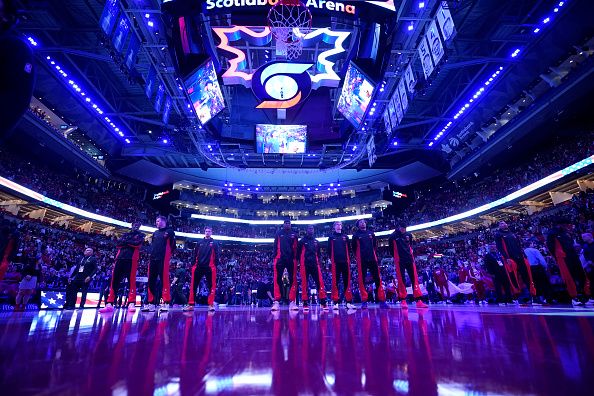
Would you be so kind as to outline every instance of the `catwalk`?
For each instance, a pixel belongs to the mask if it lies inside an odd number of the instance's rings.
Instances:
[[[101,315],[94,310],[5,313],[0,315],[0,380],[4,395],[64,394],[73,395],[154,395],[236,393],[244,395],[259,394],[404,394],[425,395],[470,393],[475,394],[589,394],[594,384],[594,310],[565,308],[448,307],[432,306],[430,310],[372,309],[364,311],[331,313],[290,313],[284,310],[274,316],[266,309],[221,308],[213,314],[200,309],[192,313],[174,311],[160,315],[145,313]]]

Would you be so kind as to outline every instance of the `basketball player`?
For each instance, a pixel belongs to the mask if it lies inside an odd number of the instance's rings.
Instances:
[[[311,276],[315,283],[322,309],[326,311],[328,308],[326,301],[326,293],[320,266],[320,247],[319,243],[314,236],[314,229],[313,225],[308,225],[306,235],[298,242],[298,256],[300,259],[300,265],[302,288],[303,311],[309,311],[308,281]]]
[[[113,304],[115,300],[116,291],[119,289],[121,281],[126,278],[129,284],[128,303],[128,311],[135,312],[136,290],[136,274],[140,253],[140,248],[144,240],[144,235],[139,230],[141,224],[138,220],[132,223],[132,231],[124,234],[117,240],[117,252],[111,278],[109,293],[105,307],[99,310],[102,313],[114,312]]]
[[[289,310],[299,310],[295,302],[296,298],[297,278],[297,253],[298,237],[291,227],[291,221],[288,219],[284,221],[283,228],[276,233],[274,243],[274,260],[273,264],[274,276],[274,301],[271,310],[277,312],[280,308],[281,290],[283,273],[286,268],[289,279]]]
[[[536,291],[532,277],[530,265],[527,261],[519,239],[514,233],[509,230],[509,227],[505,221],[499,222],[499,229],[495,236],[495,241],[499,251],[505,260],[505,266],[510,275],[512,290],[519,294],[521,287],[518,280],[518,273],[519,273],[525,286],[528,288],[529,296],[536,296]]]
[[[167,227],[167,220],[165,216],[158,216],[156,220],[156,225],[157,229],[153,234],[152,238],[148,277],[148,304],[141,309],[143,311],[155,312],[156,306],[162,296],[163,302],[160,307],[160,311],[167,311],[171,299],[170,292],[169,267],[171,255],[175,249],[175,234],[172,228]],[[160,278],[161,284],[160,290],[157,290],[157,280]]]
[[[193,265],[191,273],[190,295],[188,305],[183,308],[186,312],[194,309],[196,290],[202,278],[204,277],[209,291],[207,302],[209,307],[209,311],[215,311],[214,302],[216,291],[216,283],[217,267],[219,260],[219,247],[212,237],[212,229],[209,225],[205,229],[205,238],[198,242],[195,248],[194,253]]]
[[[385,301],[386,298],[384,288],[382,284],[376,251],[377,245],[377,241],[374,233],[367,229],[366,223],[364,219],[357,220],[357,230],[353,236],[353,249],[357,260],[358,270],[358,280],[363,309],[367,309],[368,294],[365,287],[365,278],[369,270],[374,281],[377,292],[377,298],[380,302],[380,307],[385,309],[389,308]]]
[[[334,232],[328,237],[328,253],[330,258],[332,271],[332,310],[339,310],[339,303],[341,299],[339,295],[338,284],[339,277],[342,279],[343,291],[347,309],[356,309],[356,307],[352,302],[351,279],[349,237],[342,233],[342,222],[338,221],[333,226]]]
[[[401,308],[408,308],[406,300],[407,294],[405,276],[405,271],[407,272],[412,283],[413,295],[416,301],[417,308],[427,308],[427,306],[421,299],[422,295],[417,274],[417,270],[412,249],[412,235],[406,232],[406,225],[401,223],[390,236],[389,241],[390,250],[393,255],[396,274],[398,281],[398,287],[397,291],[398,297],[401,302]]]

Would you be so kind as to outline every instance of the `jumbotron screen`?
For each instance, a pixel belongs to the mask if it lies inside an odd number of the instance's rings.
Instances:
[[[209,60],[198,68],[188,77],[183,81],[196,113],[201,123],[205,124],[221,111],[225,108],[224,100],[214,67],[212,60]]]
[[[305,153],[306,148],[307,126],[303,125],[284,125],[262,124],[256,124],[256,133],[257,153],[279,153],[294,154]]]
[[[364,116],[369,106],[375,87],[374,83],[369,79],[355,66],[351,63],[348,67],[340,97],[339,98],[337,108],[349,122],[357,128],[361,125]]]

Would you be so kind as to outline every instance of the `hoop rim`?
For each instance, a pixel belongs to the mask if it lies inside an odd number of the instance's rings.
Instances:
[[[283,28],[291,30],[295,28],[302,29],[307,31],[305,34],[309,33],[312,29],[312,16],[311,12],[303,2],[299,0],[278,0],[278,2],[272,6],[268,12],[267,17],[268,27],[270,28],[271,32],[275,39],[283,42],[287,44],[291,44],[296,43],[301,41],[301,37],[295,37],[298,39],[292,41],[287,40],[290,34],[285,38],[280,37],[275,30],[281,28]],[[307,26],[296,26],[284,25],[277,27],[273,26],[271,22],[271,14],[275,8],[280,5],[283,6],[301,7],[302,6],[305,10],[307,14]]]

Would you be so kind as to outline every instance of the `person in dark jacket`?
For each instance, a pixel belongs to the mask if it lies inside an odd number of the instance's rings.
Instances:
[[[594,238],[592,232],[587,232],[582,234],[582,239],[584,243],[582,247],[583,249],[584,263],[583,267],[589,280],[590,285],[594,284]],[[594,300],[591,295],[587,305],[594,305]]]
[[[148,274],[148,304],[142,307],[142,311],[154,312],[156,309],[155,304],[159,303],[162,296],[163,302],[160,307],[160,311],[167,311],[171,300],[170,290],[169,269],[171,256],[175,248],[175,234],[173,230],[167,226],[167,220],[165,216],[157,216],[156,223],[157,230],[153,233]],[[157,284],[159,277],[161,282],[160,290],[157,290]]]
[[[377,245],[377,241],[374,233],[367,229],[366,223],[364,219],[357,220],[357,230],[354,234],[352,239],[353,247],[358,267],[358,280],[363,309],[367,308],[368,293],[365,287],[365,278],[369,270],[375,284],[377,292],[377,298],[380,303],[380,308],[389,308],[385,301],[386,297],[381,278],[376,251]]]
[[[2,281],[8,268],[10,262],[14,261],[19,249],[19,243],[20,235],[16,229],[16,225],[7,220],[3,220],[0,229],[0,281]]]
[[[342,299],[339,294],[338,283],[339,279],[342,279],[343,291],[347,309],[356,309],[356,306],[352,304],[353,297],[351,288],[350,247],[350,243],[348,235],[342,233],[342,222],[338,221],[333,224],[333,232],[328,238],[328,254],[331,262],[332,280],[332,290],[331,295],[333,303],[332,309],[339,310],[339,303]]]
[[[93,248],[87,247],[84,252],[84,255],[82,259],[78,261],[69,277],[66,292],[66,301],[63,309],[73,309],[75,308],[77,293],[81,290],[84,297],[97,268],[97,261],[93,254]],[[85,301],[82,299],[79,307],[84,308]]]
[[[560,274],[565,284],[573,305],[584,305],[578,298],[578,294],[581,292],[586,296],[590,296],[590,283],[581,264],[580,260],[574,248],[574,242],[568,231],[573,227],[568,220],[564,218],[558,218],[547,236],[547,246],[549,250],[555,258],[559,267]]]
[[[520,240],[510,229],[505,221],[499,222],[499,229],[495,235],[495,240],[498,250],[505,259],[505,265],[510,277],[512,293],[519,294],[522,288],[519,283],[518,272],[521,277],[523,282],[531,296],[536,296],[536,289],[533,280],[530,265],[527,261]]]
[[[132,231],[124,234],[118,239],[116,246],[118,250],[116,256],[109,287],[109,293],[105,307],[99,311],[104,313],[113,311],[113,305],[116,296],[116,292],[119,288],[122,280],[127,279],[129,287],[128,296],[128,311],[135,312],[136,290],[136,275],[140,253],[140,248],[144,240],[144,234],[139,231],[141,224],[138,220],[132,223]]]
[[[183,289],[187,279],[187,271],[183,263],[180,260],[177,264],[176,270],[174,273],[174,278],[172,281],[172,302],[175,306],[176,304],[184,306],[187,304],[187,299],[183,292]]]
[[[427,305],[421,300],[422,294],[418,278],[417,271],[412,248],[412,235],[406,232],[406,225],[401,223],[390,236],[389,241],[390,250],[393,256],[396,273],[398,280],[398,287],[397,292],[402,308],[407,308],[407,304],[406,300],[407,294],[405,276],[405,271],[407,271],[412,284],[413,296],[416,300],[416,304],[417,308],[427,308]]]
[[[286,268],[288,275],[289,301],[289,310],[298,310],[298,306],[295,302],[296,298],[297,280],[297,251],[298,237],[291,227],[291,221],[288,219],[284,221],[282,230],[278,231],[275,236],[274,243],[274,260],[273,264],[274,276],[274,301],[271,308],[272,311],[278,311],[280,308],[281,292],[283,281],[283,274]]]
[[[426,289],[428,294],[428,298],[431,303],[437,301],[437,293],[433,276],[431,269],[427,267],[421,271],[421,276],[423,280],[423,283]]]
[[[308,312],[309,308],[308,281],[310,277],[313,278],[319,297],[320,304],[324,310],[328,310],[326,299],[326,293],[320,266],[320,245],[314,236],[314,229],[313,225],[308,225],[306,234],[298,243],[298,249],[297,253],[299,258],[302,287],[303,310]]]
[[[492,277],[498,303],[503,304],[512,303],[512,296],[509,275],[505,267],[505,259],[498,250],[496,243],[491,243],[488,248],[488,253],[485,255],[484,260],[485,267],[487,271]],[[502,294],[502,289],[505,294]]]
[[[205,238],[197,242],[194,250],[193,263],[191,273],[190,292],[188,305],[183,308],[187,311],[193,310],[196,296],[196,291],[201,280],[204,276],[208,291],[207,303],[209,307],[209,311],[215,311],[214,302],[216,291],[216,286],[217,266],[219,263],[219,248],[218,244],[212,237],[212,228],[208,226],[205,229]]]

